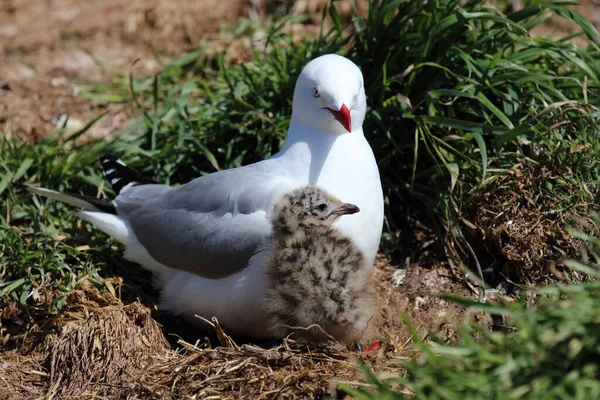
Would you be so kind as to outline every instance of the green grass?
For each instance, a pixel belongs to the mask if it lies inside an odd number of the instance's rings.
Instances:
[[[14,142],[0,138],[0,151],[3,156],[0,160],[0,189],[2,193],[0,225],[0,296],[8,295],[23,305],[33,307],[43,313],[47,312],[54,313],[60,311],[65,299],[72,290],[80,287],[81,280],[86,280],[98,286],[103,287],[103,280],[97,271],[102,271],[109,276],[127,263],[120,258],[118,246],[102,234],[77,219],[72,208],[56,202],[48,202],[10,186],[10,180],[22,182],[25,175],[32,182],[42,182],[49,187],[59,190],[81,187],[95,193],[95,188],[101,185],[103,178],[97,163],[97,157],[111,148],[108,142],[77,144],[76,137],[58,142],[61,132],[57,132],[35,145],[18,145]]]
[[[406,376],[382,380],[363,366],[371,387],[353,388],[346,386],[342,387],[357,399],[399,399],[404,397],[394,388],[403,387],[403,394],[408,391],[419,399],[596,399],[600,396],[600,317],[597,306],[600,299],[600,282],[596,280],[585,284],[562,286],[552,286],[534,291],[538,299],[534,306],[527,307],[523,299],[516,303],[508,301],[496,306],[480,304],[469,300],[446,296],[451,300],[458,301],[470,307],[471,312],[481,311],[504,318],[506,325],[494,331],[466,319],[460,330],[461,341],[450,346],[434,339],[432,344],[424,344],[409,321],[405,320],[416,339],[418,355],[402,365],[406,368]],[[595,264],[587,264],[574,261],[568,262],[571,266],[596,278],[600,277],[597,260]],[[575,235],[592,242],[596,253],[600,250],[600,242],[579,232]],[[595,224],[600,223],[599,219],[595,217]]]
[[[462,7],[455,1],[424,2],[386,1],[371,10],[367,19],[356,21],[357,32],[349,54],[358,61],[367,75],[367,93],[372,110],[365,124],[381,168],[390,202],[391,213],[417,201],[438,216],[443,226],[449,226],[456,220],[450,202],[452,196],[460,208],[464,196],[474,190],[480,190],[499,169],[507,168],[524,156],[523,139],[544,143],[546,150],[537,160],[553,166],[571,164],[585,182],[598,180],[594,158],[599,151],[597,134],[599,70],[597,45],[584,49],[562,42],[530,37],[527,32],[542,22],[547,11],[553,10],[570,19],[580,22],[580,17],[566,14],[563,5],[533,2],[520,12],[507,17],[492,6],[473,1]],[[592,143],[588,152],[571,158],[567,150],[571,143]],[[598,33],[583,21],[582,26],[593,41],[598,39]],[[557,122],[567,122],[564,126],[553,127]],[[394,226],[394,218],[389,218],[390,226]],[[385,36],[381,32],[398,32]],[[450,190],[453,179],[457,184]],[[587,87],[582,84],[587,76]]]
[[[372,390],[364,389],[358,392],[349,389],[350,393],[361,399],[403,398],[389,387],[393,384],[400,385],[410,390],[419,399],[592,399],[600,397],[599,367],[600,351],[600,318],[597,312],[597,305],[600,300],[600,286],[597,281],[583,285],[549,288],[541,292],[546,296],[535,307],[527,308],[522,304],[508,304],[503,307],[489,307],[472,304],[471,309],[505,315],[509,318],[514,332],[491,332],[481,326],[466,324],[462,329],[460,342],[452,346],[444,345],[434,346],[422,344],[418,346],[420,353],[416,359],[403,365],[407,368],[407,377],[390,379],[383,382],[370,373],[371,383],[376,384],[379,389]],[[479,332],[481,339],[474,339],[472,335],[473,331]]]
[[[458,1],[374,0],[366,17],[352,17],[353,30],[344,28],[334,7],[328,10],[335,27],[330,31],[296,44],[280,29],[286,21],[267,28],[267,40],[254,50],[255,60],[243,65],[226,65],[223,55],[208,57],[200,50],[182,55],[157,76],[135,80],[117,76],[113,85],[87,88],[87,96],[107,95],[137,104],[141,117],[117,138],[107,141],[80,142],[85,129],[65,140],[59,131],[36,145],[22,145],[0,138],[2,152],[0,190],[4,205],[0,225],[0,237],[5,248],[18,242],[40,247],[43,254],[52,255],[44,266],[23,266],[18,252],[3,251],[0,261],[3,282],[16,282],[25,277],[23,284],[5,284],[3,291],[23,300],[28,284],[59,287],[85,271],[85,265],[97,252],[75,253],[73,263],[61,261],[63,248],[51,244],[57,234],[81,235],[78,223],[68,208],[50,201],[36,200],[11,188],[10,181],[31,181],[56,189],[96,193],[102,181],[95,159],[104,152],[114,152],[152,178],[171,184],[183,183],[199,175],[264,159],[279,149],[283,142],[291,111],[291,96],[296,77],[307,60],[324,53],[341,52],[363,67],[369,107],[364,129],[378,159],[388,204],[383,249],[403,245],[397,231],[405,226],[407,215],[435,227],[441,236],[456,224],[464,196],[476,190],[485,190],[485,184],[526,154],[525,140],[545,149],[538,155],[528,155],[552,169],[568,166],[580,184],[598,182],[598,109],[600,81],[598,34],[583,18],[566,10],[567,3],[532,2],[520,12],[507,16],[492,6],[474,0],[461,7]],[[593,45],[584,49],[560,40],[533,38],[526,32],[542,22],[552,12],[578,23]],[[88,231],[90,243],[102,253],[107,247],[104,236]],[[575,153],[568,151],[576,144],[586,145],[585,150]],[[43,269],[43,273],[29,274],[31,268]],[[44,280],[26,277],[47,276]]]

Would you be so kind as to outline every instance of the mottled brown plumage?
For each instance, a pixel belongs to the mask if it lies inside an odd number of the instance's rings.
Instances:
[[[273,236],[272,252],[266,269],[271,278],[271,284],[264,303],[270,318],[270,328],[275,335],[284,337],[292,333],[294,338],[315,342],[324,342],[333,338],[339,342],[347,344],[364,338],[374,310],[374,297],[371,270],[359,248],[345,235],[331,226],[337,217],[360,211],[356,206],[342,202],[319,188],[308,186],[294,191],[282,197],[275,206],[272,214]]]

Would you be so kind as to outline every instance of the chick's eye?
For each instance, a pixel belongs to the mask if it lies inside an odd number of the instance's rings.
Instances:
[[[316,206],[316,209],[320,211],[325,211],[327,207],[326,204],[322,203],[324,204],[318,204],[320,205]]]
[[[313,93],[315,98],[321,97],[320,96],[319,90],[315,87],[313,87]]]

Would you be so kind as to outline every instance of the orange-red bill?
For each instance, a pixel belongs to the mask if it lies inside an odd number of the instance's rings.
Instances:
[[[339,111],[334,110],[330,108],[327,108],[333,115],[336,120],[341,123],[344,128],[349,132],[351,132],[351,118],[350,111],[347,106],[343,104]]]

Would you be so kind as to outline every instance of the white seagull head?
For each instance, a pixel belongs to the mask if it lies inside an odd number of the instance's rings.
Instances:
[[[301,73],[296,83],[293,100],[293,110],[292,115],[296,117],[298,121],[318,131],[337,134],[354,131],[361,128],[365,117],[366,109],[366,99],[362,73],[356,65],[346,58],[333,54],[328,54],[317,58],[308,63]]]

